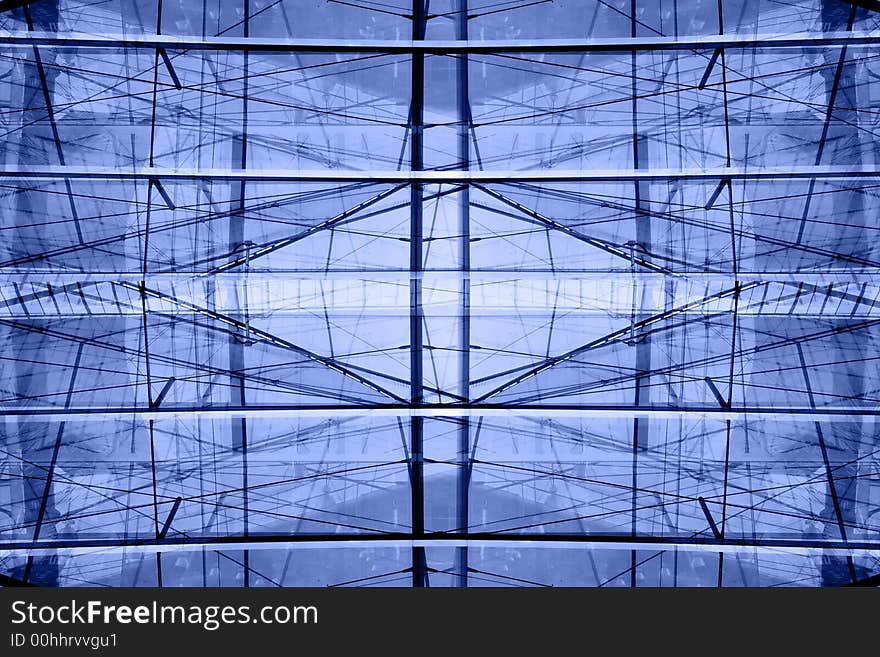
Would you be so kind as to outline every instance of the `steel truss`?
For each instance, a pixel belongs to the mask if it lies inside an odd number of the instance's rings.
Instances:
[[[880,570],[877,338],[880,330],[880,165],[880,15],[867,6],[832,0],[753,10],[720,0],[712,12],[686,1],[664,16],[659,3],[635,0],[624,14],[599,1],[564,10],[544,3],[410,0],[358,7],[244,0],[85,3],[39,0],[0,5],[0,228],[6,237],[0,259],[0,509],[0,584],[221,585],[832,585],[870,583]],[[699,18],[713,33],[692,34]]]

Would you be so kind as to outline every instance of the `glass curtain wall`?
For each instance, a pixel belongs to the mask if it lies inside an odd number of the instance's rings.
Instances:
[[[0,579],[49,586],[832,586],[859,583],[880,573],[880,6],[872,0],[364,0],[1,0],[0,22]]]

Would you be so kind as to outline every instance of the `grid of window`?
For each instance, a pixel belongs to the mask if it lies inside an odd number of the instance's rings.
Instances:
[[[0,577],[47,586],[813,586],[858,583],[880,573],[880,384],[880,4],[872,0],[48,0],[0,1]]]

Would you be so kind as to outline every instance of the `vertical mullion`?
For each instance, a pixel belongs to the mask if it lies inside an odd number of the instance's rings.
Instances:
[[[465,182],[459,196],[461,289],[460,326],[459,393],[465,401],[469,403],[470,391],[470,277],[470,186]],[[460,169],[467,171],[470,167],[470,149],[471,117],[469,91],[469,70],[468,55],[462,52],[457,59],[458,107],[458,157]],[[457,475],[457,530],[463,533],[468,533],[469,523],[470,422],[468,416],[460,418],[459,437],[459,465]],[[458,0],[457,29],[457,38],[465,43],[468,39],[468,0]],[[468,547],[464,546],[458,549],[457,560],[457,585],[466,588],[468,581]]]
[[[422,284],[421,275],[423,268],[423,184],[414,180],[410,186],[410,398],[412,407],[423,404],[423,377],[422,373],[423,333]],[[412,538],[416,539],[424,535],[423,418],[415,414],[411,419],[410,433]],[[411,69],[410,163],[412,171],[420,171],[423,167],[424,64],[424,53],[413,51]],[[412,547],[412,584],[416,587],[425,586],[427,573],[425,547]],[[426,19],[424,0],[413,0],[412,11],[412,40],[424,40]]]

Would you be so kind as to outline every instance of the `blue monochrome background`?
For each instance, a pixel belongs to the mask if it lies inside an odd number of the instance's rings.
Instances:
[[[867,0],[1,0],[0,11],[0,573],[2,583],[71,586],[828,586],[875,582],[880,568],[880,2]]]

